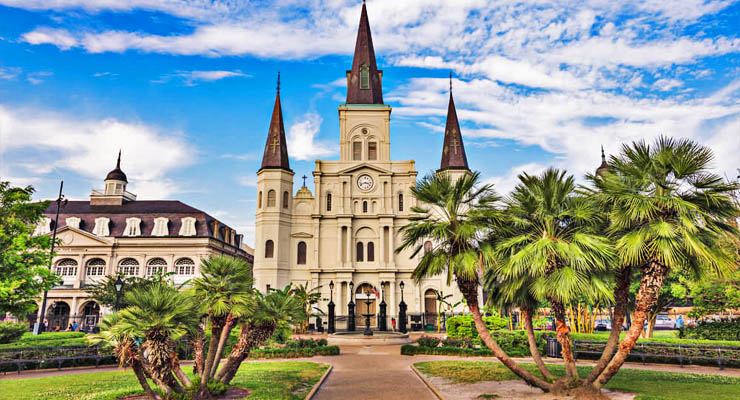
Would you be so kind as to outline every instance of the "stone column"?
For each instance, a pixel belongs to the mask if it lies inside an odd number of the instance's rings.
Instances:
[[[347,226],[347,233],[346,238],[347,242],[346,253],[347,267],[352,268],[354,267],[354,261],[352,257],[352,249],[353,245],[352,234],[352,226],[350,225],[351,226]]]
[[[395,280],[389,281],[388,289],[390,293],[390,301],[388,313],[392,318],[397,318],[397,308],[398,306],[396,302],[396,284]]]
[[[383,235],[384,235],[384,226],[380,224],[379,231],[379,237],[378,244],[379,252],[377,253],[377,257],[378,265],[382,268],[386,267],[385,258],[385,243]]]
[[[394,250],[395,246],[394,241],[394,227],[391,223],[391,225],[389,225],[389,249],[387,249],[388,253],[389,266],[390,265],[391,265],[395,267],[394,256]]]

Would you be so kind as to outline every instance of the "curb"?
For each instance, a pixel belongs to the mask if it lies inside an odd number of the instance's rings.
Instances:
[[[329,364],[328,368],[306,397],[305,400],[311,400],[315,395],[332,370],[333,366]]]
[[[431,383],[414,365],[410,365],[410,369],[417,375],[433,394],[440,400],[446,400],[439,390],[434,386]]]

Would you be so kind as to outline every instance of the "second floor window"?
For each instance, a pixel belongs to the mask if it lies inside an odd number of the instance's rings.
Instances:
[[[352,143],[353,147],[353,160],[361,160],[362,158],[362,142],[358,141],[356,141]]]
[[[267,240],[265,244],[265,258],[273,258],[274,254],[274,242],[271,240]]]
[[[361,242],[357,242],[356,247],[356,261],[360,262],[364,261],[364,252],[363,243]]]
[[[297,264],[301,265],[306,264],[306,260],[307,246],[305,242],[302,241],[298,243],[297,250]]]
[[[368,160],[377,160],[377,142],[369,142],[368,145]]]
[[[399,194],[398,197],[398,211],[400,212],[404,211],[404,203],[403,194]]]
[[[87,266],[86,273],[87,276],[103,276],[105,273],[105,261],[99,258],[95,258],[87,262]]]
[[[326,209],[327,211],[331,211],[332,209],[332,197],[331,193],[328,193],[326,199]]]

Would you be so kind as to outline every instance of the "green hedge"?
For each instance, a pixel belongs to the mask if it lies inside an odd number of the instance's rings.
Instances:
[[[733,341],[740,341],[740,319],[720,319],[722,320],[710,321],[700,321],[693,327],[686,326],[679,330],[680,338]]]
[[[736,346],[740,347],[740,341],[724,340],[714,340],[682,338],[641,338],[636,342],[641,343],[679,344],[694,345],[706,345],[729,346]],[[593,334],[571,333],[572,340],[602,341],[606,341],[608,339],[608,335],[598,334]],[[621,339],[623,339],[626,333],[622,333]]]
[[[478,357],[493,356],[492,352],[486,348],[476,349],[453,347],[446,346],[429,348],[431,347],[423,347],[410,344],[406,344],[401,347],[401,355],[415,355],[419,354],[432,355],[440,355],[461,356]]]
[[[29,332],[25,332],[21,338],[10,343],[0,344],[0,349],[4,349],[32,347],[54,347],[72,345],[86,345],[85,333],[81,332],[48,332],[35,336]]]
[[[0,323],[0,344],[4,344],[13,342],[18,340],[26,331],[26,324],[8,321]]]
[[[474,340],[476,343],[480,343],[474,321],[472,315],[467,315],[465,316],[457,316],[451,317],[446,320],[446,332],[448,337],[455,338],[466,338]],[[483,317],[483,320],[490,331],[497,331],[505,329],[508,327],[509,319],[493,316],[489,316],[487,317]]]
[[[290,347],[256,349],[251,351],[249,358],[258,359],[285,358],[297,358],[310,357],[318,355],[329,356],[341,354],[338,346],[322,346],[320,347],[288,348]]]

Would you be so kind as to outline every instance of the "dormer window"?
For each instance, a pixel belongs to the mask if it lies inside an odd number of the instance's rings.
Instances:
[[[67,218],[66,219],[66,225],[72,228],[79,229],[80,229],[80,227],[81,219],[77,217],[69,217]]]
[[[106,217],[99,217],[95,219],[95,226],[92,234],[99,236],[110,236],[109,225],[110,220]]]
[[[364,64],[360,66],[360,89],[369,89],[369,67],[365,64]]]
[[[154,226],[152,231],[151,236],[169,236],[168,223],[169,222],[168,218],[163,217],[159,217],[154,219]]]
[[[179,232],[179,236],[195,236],[196,234],[195,224],[196,220],[194,217],[185,217],[181,219],[181,226]]]
[[[126,218],[126,227],[124,232],[124,236],[128,236],[132,237],[141,235],[140,224],[141,226],[141,219],[136,217]],[[97,230],[97,224],[96,228]],[[97,219],[96,222],[97,223]]]
[[[34,232],[35,235],[43,235],[48,233],[51,232],[51,219],[47,217],[42,217],[39,221]]]

